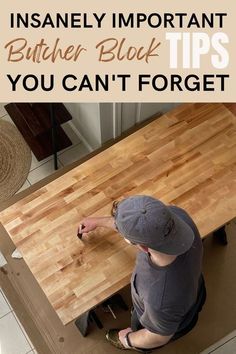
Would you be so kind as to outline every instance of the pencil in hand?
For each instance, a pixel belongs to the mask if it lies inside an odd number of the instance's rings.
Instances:
[[[79,227],[77,234],[77,237],[81,240],[83,235],[82,230],[86,227],[82,224],[80,224]]]

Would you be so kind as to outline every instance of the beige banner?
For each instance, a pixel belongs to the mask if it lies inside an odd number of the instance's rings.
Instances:
[[[235,88],[236,76],[234,35],[235,29],[234,17],[236,6],[233,0],[216,1],[158,0],[115,1],[106,1],[44,1],[15,0],[4,3],[1,8],[0,19],[1,32],[0,49],[1,73],[1,102],[30,102],[50,101],[73,102],[191,102],[195,101],[208,102],[236,102]]]

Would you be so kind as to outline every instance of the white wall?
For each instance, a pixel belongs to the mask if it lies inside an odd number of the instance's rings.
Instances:
[[[161,115],[174,108],[179,104],[177,103],[122,103],[120,104],[121,116],[121,132],[123,132],[133,126],[137,123],[141,122],[159,113]]]
[[[113,107],[114,109],[113,104],[109,103],[102,103],[99,105],[100,111],[100,116],[101,136],[101,142],[104,143],[109,140],[113,138],[113,118],[114,114]]]
[[[140,113],[140,121],[142,121],[152,116],[157,113],[159,113],[163,114],[179,105],[179,103],[143,103],[141,104]]]
[[[95,149],[101,146],[102,140],[101,134],[100,113],[100,107],[98,103],[64,103],[65,106],[71,114],[73,118],[72,121],[75,127],[81,134],[92,148]]]
[[[136,124],[158,113],[163,114],[177,106],[177,103],[66,103],[64,104],[71,114],[73,118],[73,124],[79,133],[84,138],[84,142],[88,143],[91,151],[97,148],[107,141],[120,135],[120,134]]]
[[[122,120],[121,124],[122,128],[122,132],[130,128],[136,124],[137,118],[137,108],[138,104],[134,103],[123,103],[121,106],[121,116]]]

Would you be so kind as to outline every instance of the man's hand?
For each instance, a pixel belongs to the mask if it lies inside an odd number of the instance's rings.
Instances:
[[[132,332],[132,329],[130,328],[126,328],[126,329],[119,331],[119,339],[122,344],[125,348],[128,348],[126,344],[125,337],[127,333]]]
[[[78,232],[84,234],[82,233],[87,233],[94,230],[98,227],[104,227],[111,228],[115,230],[116,230],[115,226],[114,219],[113,217],[89,217],[82,220],[81,220],[78,228]],[[83,225],[83,228],[80,228],[80,225]]]
[[[81,233],[87,233],[94,230],[98,227],[98,218],[94,217],[90,217],[83,219],[80,223],[80,224],[78,228],[78,232]],[[83,228],[80,228],[80,225],[83,225]]]

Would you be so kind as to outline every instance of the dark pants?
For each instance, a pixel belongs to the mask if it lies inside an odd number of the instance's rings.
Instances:
[[[177,331],[171,339],[171,341],[178,339],[186,334],[192,330],[195,326],[198,320],[198,315],[202,308],[206,300],[206,292],[205,283],[203,277],[201,279],[201,285],[198,293],[198,297],[195,306],[194,304],[195,315],[190,319],[188,324],[184,327],[180,325],[181,330]],[[131,322],[131,327],[132,331],[137,331],[144,328],[139,321],[139,319],[135,310],[132,311]],[[185,317],[184,322],[186,322],[186,318]],[[188,317],[188,314],[185,316]],[[158,348],[154,348],[152,349],[156,349]],[[145,348],[144,351],[146,351]]]

